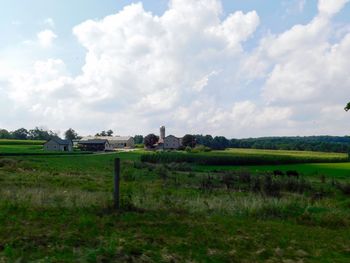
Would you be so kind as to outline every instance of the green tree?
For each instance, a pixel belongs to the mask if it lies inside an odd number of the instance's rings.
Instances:
[[[6,129],[0,129],[0,139],[10,139],[11,137],[10,131],[9,133]]]
[[[182,145],[185,147],[189,147],[194,148],[196,145],[196,140],[195,136],[188,134],[187,134],[183,137],[182,141]]]
[[[26,140],[27,139],[29,134],[28,130],[24,129],[26,128],[21,128],[16,130],[11,133],[13,138],[16,139],[22,140]]]
[[[65,132],[65,139],[70,140],[74,140],[79,138],[79,137],[77,133],[74,129],[70,128]]]
[[[106,132],[107,136],[112,136],[114,132],[112,131],[114,130],[109,129],[111,130],[109,130]]]
[[[142,144],[144,139],[145,138],[141,135],[136,135],[135,134],[134,139],[135,144]]]
[[[345,108],[345,111],[349,111],[350,109],[350,101]]]
[[[50,130],[46,130],[36,127],[30,131],[29,130],[27,139],[38,140],[48,140],[54,137],[57,137],[57,134]]]
[[[158,142],[159,138],[159,137],[153,134],[151,134],[147,135],[144,139],[144,145],[149,148],[153,148],[156,143]]]

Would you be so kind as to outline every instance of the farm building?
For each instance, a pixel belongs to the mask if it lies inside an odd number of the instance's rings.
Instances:
[[[44,150],[47,151],[65,151],[69,152],[73,151],[73,145],[71,141],[69,140],[63,140],[59,138],[52,138],[51,140],[47,141],[44,145]]]
[[[161,126],[163,127],[160,127],[160,135],[159,140],[156,146],[156,149],[171,150],[175,150],[179,149],[182,145],[182,138],[174,137],[176,136],[172,135],[165,136],[165,126]]]
[[[102,139],[93,139],[89,140],[82,140],[78,143],[78,147],[83,151],[91,151],[95,152],[100,151],[109,151],[113,150],[113,148],[110,144],[108,140]]]
[[[85,137],[81,140],[84,141],[97,139],[104,140],[108,140],[112,148],[117,149],[130,148],[134,148],[135,144],[134,143],[134,138],[130,136],[87,136],[89,137]]]

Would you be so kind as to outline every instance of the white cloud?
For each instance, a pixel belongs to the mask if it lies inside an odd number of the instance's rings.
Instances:
[[[57,37],[57,35],[51,30],[47,30],[49,29],[41,31],[37,34],[38,42],[42,47],[47,48],[51,47],[52,46],[54,41]]]
[[[350,0],[319,0],[318,5],[318,9],[321,15],[330,16],[332,16],[339,12],[345,5]]]
[[[238,11],[224,17],[220,0],[173,0],[164,14],[157,16],[145,11],[142,4],[131,4],[116,14],[108,16],[100,20],[88,20],[74,27],[73,31],[79,42],[86,50],[86,59],[80,75],[71,77],[63,61],[57,58],[34,63],[33,69],[7,74],[5,88],[8,99],[17,107],[17,111],[25,112],[21,116],[23,125],[28,122],[29,126],[42,125],[61,130],[71,126],[86,133],[93,133],[99,130],[111,128],[122,134],[127,134],[155,132],[159,124],[164,124],[177,135],[188,133],[208,133],[242,137],[251,136],[298,134],[343,133],[350,127],[345,121],[346,115],[340,107],[348,94],[350,83],[347,71],[350,66],[348,59],[350,52],[350,35],[344,31],[337,36],[338,42],[333,39],[333,24],[331,18],[344,7],[345,1],[336,1],[332,4],[319,0],[319,13],[308,24],[295,26],[277,35],[270,34],[261,38],[257,47],[252,51],[245,51],[244,43],[253,36],[261,20],[255,10],[245,13]],[[57,36],[49,29],[38,38],[43,47],[50,47]],[[9,116],[7,120],[8,125],[13,125],[13,119]],[[339,118],[329,118],[333,114],[338,114]]]
[[[46,18],[43,23],[45,26],[50,26],[48,27],[54,28],[55,27],[55,23],[53,19],[51,18]]]

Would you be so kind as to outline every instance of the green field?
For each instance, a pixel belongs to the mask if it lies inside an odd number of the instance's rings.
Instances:
[[[143,151],[101,155],[0,157],[0,262],[350,262],[350,195],[346,187],[350,180],[350,163],[303,164],[266,166],[207,166],[188,163],[151,164],[139,162]],[[117,157],[122,159],[121,198],[122,210],[117,212],[112,209],[113,175],[113,161]],[[270,178],[267,174],[275,169],[284,170],[297,170],[302,178]],[[294,152],[270,152],[253,150],[253,154],[287,154],[329,156],[333,154]],[[247,155],[251,150],[230,150],[224,153],[213,152],[209,154],[230,154],[237,151],[244,151]]]
[[[42,155],[71,155],[90,154],[90,152],[79,152],[79,151],[75,149],[74,152],[56,152],[58,151],[52,152],[44,151],[43,146],[44,142],[46,141],[23,140],[2,140],[1,138],[0,143],[0,156],[19,156]]]
[[[214,151],[212,152],[219,153],[241,154],[252,155],[274,155],[272,156],[280,155],[287,156],[304,157],[308,158],[309,157],[317,158],[321,157],[326,159],[341,158],[347,158],[349,154],[343,153],[337,153],[321,152],[299,151],[276,150],[249,149],[231,148],[224,151]]]
[[[0,139],[0,145],[9,145],[13,146],[18,145],[38,145],[42,146],[45,142],[46,141],[34,140],[22,140],[4,139]]]

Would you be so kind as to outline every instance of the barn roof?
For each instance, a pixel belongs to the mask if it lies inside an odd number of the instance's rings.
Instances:
[[[82,139],[82,141],[93,140],[98,139],[103,140],[107,140],[112,143],[125,142],[126,142],[134,137],[128,136],[87,136]]]
[[[51,139],[47,142],[52,141],[53,141],[60,145],[70,145],[71,143],[71,141],[69,140],[65,140],[58,138],[53,138]]]
[[[109,141],[105,139],[91,139],[89,140],[83,140],[78,143],[79,144],[91,145],[92,144],[104,144]]]

